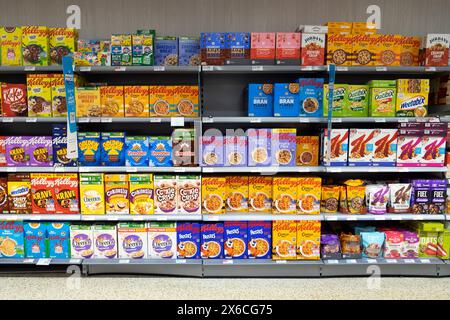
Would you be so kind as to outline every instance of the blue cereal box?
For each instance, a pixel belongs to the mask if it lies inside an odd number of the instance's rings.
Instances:
[[[126,166],[132,166],[130,167],[141,166],[148,166],[149,162],[149,142],[148,137],[144,136],[127,136],[125,139],[125,161]]]
[[[229,51],[230,59],[250,59],[250,33],[242,32],[233,32],[231,33],[227,33],[226,40],[226,47]]]
[[[78,135],[78,160],[79,166],[100,166],[101,163],[100,133],[96,132],[79,132]]]
[[[224,166],[224,140],[222,135],[209,135],[205,134],[201,139],[202,155],[202,166]]]
[[[157,36],[155,42],[155,65],[160,66],[178,66],[178,37],[165,37]]]
[[[173,166],[172,157],[172,142],[171,137],[163,137],[149,137],[149,165],[156,167],[168,167]]]
[[[201,57],[202,63],[209,65],[223,65],[227,56],[226,49],[226,33],[210,32],[212,33],[201,33],[200,44],[201,53]]]
[[[248,259],[271,259],[272,230],[272,226],[270,221],[249,221],[248,224]]]
[[[60,166],[68,167],[77,166],[77,162],[76,159],[69,159],[67,156],[67,129],[66,125],[54,124],[52,130],[53,128],[53,159],[55,167],[62,167]]]
[[[272,129],[247,129],[248,147],[248,166],[271,166],[271,143]]]
[[[177,223],[177,259],[200,259],[200,223],[183,222],[185,223]]]
[[[24,225],[25,257],[28,258],[47,258],[47,227],[45,223],[33,222],[25,222]]]
[[[247,222],[239,221],[225,221],[224,224],[224,245],[225,259],[244,259],[248,258],[247,246],[248,228]]]
[[[12,222],[0,221],[0,258],[24,258],[24,243],[23,222]]]
[[[198,37],[180,37],[178,45],[179,51],[179,66],[197,66],[201,64],[200,49],[200,41]]]
[[[248,116],[253,117],[272,117],[274,112],[273,105],[273,98],[274,100],[273,91],[273,84],[248,84]]]
[[[324,78],[300,78],[297,80],[300,86],[300,111],[299,115],[303,117],[322,117],[323,113],[323,92]]]
[[[47,226],[48,248],[48,257],[51,258],[62,259],[66,259],[70,258],[70,224],[63,222],[62,223],[58,222],[59,223],[48,223]]]
[[[125,132],[101,132],[101,166],[125,166]]]
[[[295,117],[299,116],[300,106],[299,83],[278,83],[274,85],[274,117]]]
[[[224,223],[205,223],[201,225],[201,259],[223,259],[224,257],[223,249],[224,233]]]

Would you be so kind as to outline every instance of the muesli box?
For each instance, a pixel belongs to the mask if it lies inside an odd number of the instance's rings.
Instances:
[[[62,74],[53,74],[51,77],[51,86],[52,108],[52,117],[66,117],[67,115],[66,95],[65,88],[64,78]]]
[[[355,129],[351,128],[349,134],[349,141],[348,164],[350,166],[371,166],[374,156],[374,147],[373,140],[377,129]]]
[[[246,136],[232,135],[226,135],[224,141],[224,156],[225,166],[247,166],[247,155],[248,141]]]
[[[272,241],[272,223],[269,221],[248,221],[248,259],[270,259],[272,251],[271,249]]]
[[[177,214],[177,177],[174,175],[154,175],[154,214]]]
[[[125,165],[128,167],[144,166],[148,166],[149,162],[149,144],[148,137],[144,136],[128,136],[128,134],[125,138]]]
[[[202,64],[211,65],[223,65],[228,57],[229,56],[228,51],[226,48],[226,41],[227,33],[218,33],[214,32],[212,33],[201,33],[200,44],[201,56],[201,60]]]
[[[169,36],[165,37],[157,36],[155,40],[155,48],[154,46],[155,54],[155,65],[160,66],[178,66],[178,38]]]
[[[248,147],[248,166],[271,166],[271,143],[272,129],[247,129]]]
[[[277,64],[283,64],[288,62],[293,63],[299,64],[300,62],[301,34],[296,32],[278,32],[276,35],[276,56]]]
[[[5,83],[1,82],[1,98],[2,113],[3,117],[24,117],[28,116],[27,95],[27,88],[25,84],[15,84]]]
[[[181,175],[177,177],[177,205],[178,207],[177,212],[180,214],[201,214],[201,176],[197,175]]]
[[[306,66],[319,66],[324,65],[325,61],[326,34],[302,33],[301,40],[301,65]]]
[[[25,258],[47,258],[47,228],[45,223],[33,222],[25,222],[23,226],[24,230],[24,238]]]
[[[241,212],[248,212],[248,188],[249,180],[248,176],[226,176],[226,213]]]
[[[0,180],[0,214],[5,213],[9,213],[8,195],[8,191],[7,178],[5,177],[1,177]]]
[[[247,222],[241,221],[224,221],[224,255],[225,259],[247,259],[248,257],[247,242],[248,244],[248,226]]]
[[[224,166],[224,137],[221,135],[209,135],[206,133],[201,137],[202,155],[202,166]]]
[[[248,205],[250,213],[272,213],[272,183],[273,178],[269,176],[250,176],[248,180],[248,192],[249,196]]]
[[[53,133],[52,138],[53,160],[55,167],[74,167],[78,165],[76,159],[71,159],[67,157],[67,129],[66,125],[54,124],[52,128]]]
[[[106,214],[130,214],[129,201],[129,179],[127,174],[105,174],[104,178],[105,184],[105,200]]]
[[[52,117],[52,79],[51,75],[45,74],[27,74],[27,88],[28,110],[28,116],[33,117]]]
[[[0,221],[0,258],[24,258],[24,235],[23,222],[14,221],[14,222]]]
[[[248,117],[269,117],[273,116],[273,105],[274,93],[273,84],[248,84]]]
[[[121,222],[117,225],[118,237],[118,250],[120,259],[147,259],[148,247],[147,231],[144,223],[139,223]]]
[[[78,174],[74,173],[59,173],[54,175],[54,179],[55,207],[55,213],[60,214],[76,214],[80,213],[79,200],[79,187]]]
[[[130,214],[154,214],[154,193],[153,174],[129,174],[129,190]]]
[[[201,185],[202,187],[201,195],[202,197],[202,214],[221,214],[225,213],[226,191],[226,177],[220,176],[203,176]]]
[[[101,162],[101,154],[100,133],[96,132],[78,132],[78,149],[79,153],[78,158],[78,162],[80,166],[100,166]]]
[[[300,93],[299,95],[300,88],[298,83],[276,83],[274,86],[274,117],[295,117],[299,116],[300,112]]]
[[[49,65],[49,34],[47,26],[22,26],[22,51],[23,65],[27,66],[32,65],[45,66]]]
[[[184,222],[180,223],[177,223],[177,259],[200,259],[200,236],[201,232],[199,223]]]
[[[172,142],[171,137],[167,137],[163,136],[157,137],[153,136],[149,138],[149,165],[156,167],[169,167],[173,166],[172,157]]]
[[[89,259],[93,256],[94,252],[94,243],[93,226],[89,224],[70,224],[70,245],[71,258]]]
[[[70,225],[65,222],[58,223],[52,222],[54,223],[47,223],[48,250],[48,258],[67,259],[71,257],[70,248]]]
[[[51,214],[56,213],[56,198],[55,191],[54,174],[46,173],[30,173],[31,184],[32,204],[32,214]]]
[[[372,166],[395,166],[397,157],[397,151],[398,129],[375,129],[374,131],[375,133],[373,139],[373,155]]]
[[[5,139],[6,160],[7,166],[17,167],[28,166],[30,162],[30,156],[31,158],[30,149],[30,141],[31,137],[23,136],[10,136]]]
[[[78,34],[76,28],[49,28],[49,36],[50,58],[50,65],[62,65],[62,57],[73,54],[76,50],[76,43]]]
[[[177,226],[176,222],[147,222],[146,226],[147,230],[148,246],[148,258],[153,259],[177,259]]]
[[[149,86],[124,86],[124,95],[125,113],[125,117],[149,117]]]
[[[126,150],[125,145],[125,132],[101,132],[101,166],[125,166],[125,154]]]
[[[184,117],[197,117],[199,114],[199,90],[198,86],[190,86],[180,85],[178,86],[173,86],[173,103],[171,106],[171,115],[177,117],[177,116]]]
[[[21,27],[0,27],[0,38],[1,64],[5,66],[18,66],[22,65],[22,54],[21,50],[22,38],[22,31]]]
[[[125,112],[124,99],[124,86],[100,86],[100,100],[102,112],[102,117],[124,117]]]
[[[283,129],[272,129],[272,139],[271,144],[272,148],[272,158],[271,165],[276,166],[294,166],[296,158],[296,128],[289,129],[288,127]]]
[[[94,251],[93,258],[100,259],[112,259],[117,258],[118,253],[117,242],[117,226],[113,224],[94,224],[92,228],[93,228],[93,235]]]
[[[201,64],[200,45],[200,41],[198,37],[188,37],[182,36],[184,37],[179,37],[178,43],[179,59],[179,66],[197,66]]]
[[[275,59],[276,51],[276,33],[251,33],[251,43],[250,56],[252,60],[266,60],[270,61]]]
[[[29,150],[30,156],[29,165],[32,166],[44,167],[47,166],[53,166],[53,157],[52,136],[34,136],[29,138]]]
[[[272,213],[277,214],[296,214],[297,210],[297,206],[298,180],[296,177],[274,177],[272,185],[272,196],[273,200],[272,209]]]
[[[450,39],[450,34],[429,34],[423,38],[424,58],[424,66],[448,66],[449,55]]]
[[[328,139],[328,131],[326,128],[323,133],[323,140],[322,147],[323,161],[331,166],[347,166],[348,158],[348,152],[349,146],[348,142],[349,136],[349,129],[332,129],[331,132],[330,139]],[[330,143],[330,154],[328,157],[328,146]]]
[[[250,33],[242,32],[231,32],[226,34],[226,48],[229,53],[229,60],[225,61],[229,64],[236,62],[236,60],[250,59]]]
[[[272,259],[277,260],[295,260],[297,255],[296,256],[297,233],[297,221],[286,221],[281,220],[277,221],[272,221]]]
[[[104,174],[100,173],[80,173],[80,184],[79,188],[81,205],[81,214],[96,215],[105,214],[104,179]]]
[[[309,221],[306,220],[297,222],[297,260],[320,260],[320,248],[321,226],[321,221]]]
[[[323,91],[324,79],[320,78],[300,78],[296,81],[298,81],[300,86],[299,97],[300,106],[299,115],[307,117],[321,117],[323,113]]]
[[[223,241],[224,242],[224,223],[203,223],[201,226],[201,259],[224,259]]]

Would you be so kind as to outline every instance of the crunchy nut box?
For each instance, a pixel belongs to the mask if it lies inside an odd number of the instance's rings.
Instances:
[[[332,34],[328,34],[327,47],[327,63],[333,63],[340,66],[351,66],[352,64],[353,40],[353,36],[349,35]]]
[[[400,36],[396,35],[379,35],[378,38],[378,43],[379,53],[377,57],[377,65],[388,66],[400,66],[400,57],[401,49],[398,44],[398,40]]]
[[[351,65],[358,66],[372,66],[376,65],[376,57],[377,49],[376,42],[378,37],[377,36],[362,34],[353,34],[353,54],[354,60]]]

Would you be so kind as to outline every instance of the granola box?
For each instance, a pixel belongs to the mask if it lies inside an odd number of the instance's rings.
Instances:
[[[226,213],[241,212],[248,212],[248,196],[249,198],[248,189],[249,180],[248,176],[225,176],[226,188],[226,208],[225,206]]]
[[[301,38],[301,65],[306,66],[319,66],[324,65],[325,61],[325,52],[326,38],[326,34],[306,33],[302,33]]]
[[[181,85],[179,86],[174,86],[173,91],[173,103],[171,107],[171,115],[175,116],[186,117],[197,117],[199,114],[199,90],[198,86],[187,86]]]
[[[22,38],[22,31],[21,27],[0,27],[0,38],[1,64],[5,66],[18,66],[22,65],[22,54],[21,50]]]
[[[148,246],[148,257],[151,259],[177,259],[177,230],[175,222],[147,222],[146,225],[147,230]]]
[[[345,116],[356,117],[368,117],[369,91],[369,87],[366,85],[349,85],[347,93],[348,94],[347,99],[348,102],[346,106],[344,106],[343,112]]]
[[[276,35],[276,56],[277,64],[283,64],[283,60],[287,60],[296,61],[298,64],[300,61],[301,33],[295,32],[278,32]]]
[[[299,221],[297,225],[297,259],[302,260],[320,260],[320,247],[321,225],[321,221],[308,221]]]
[[[53,157],[54,167],[74,167],[78,165],[76,159],[71,159],[67,157],[67,126],[60,124],[54,124],[52,127],[52,141]]]
[[[93,258],[100,259],[112,259],[117,258],[118,251],[117,244],[117,226],[110,224],[95,224],[92,226],[93,232],[93,237],[94,251]]]
[[[206,132],[201,138],[202,154],[202,166],[224,166],[224,137],[221,135],[209,135],[208,136]]]
[[[101,173],[80,173],[80,182],[79,190],[80,194],[81,210],[81,214],[96,215],[105,214],[104,179],[104,175]]]
[[[0,214],[5,213],[9,213],[8,195],[8,191],[7,178],[5,177],[1,177],[0,180]]]
[[[89,259],[93,256],[94,252],[94,244],[93,225],[83,224],[70,224],[70,245],[71,258]]]
[[[200,259],[200,234],[200,223],[182,222],[177,224],[177,259]]]
[[[55,208],[55,213],[60,214],[77,214],[80,212],[79,203],[79,185],[78,174],[74,173],[59,173],[54,175],[54,186]]]
[[[349,136],[349,129],[332,129],[329,139],[328,137],[328,131],[329,130],[325,129],[323,135],[322,151],[324,162],[329,164],[331,166],[347,166],[348,158],[348,152],[349,146],[348,142]],[[328,156],[328,148],[330,148],[330,153]]]
[[[83,117],[101,117],[102,113],[100,94],[100,87],[78,87],[75,89],[76,107],[76,115],[78,118]]]
[[[299,95],[300,88],[298,83],[276,83],[274,86],[274,117],[295,117],[299,116],[300,112],[300,93]]]
[[[270,259],[272,251],[271,244],[272,246],[272,223],[269,221],[248,221],[248,245],[247,243],[248,250],[248,259]]]
[[[224,255],[225,259],[247,259],[248,257],[247,242],[248,244],[248,226],[247,222],[241,221],[224,221]]]
[[[177,206],[178,204],[177,212],[180,214],[201,214],[201,176],[197,175],[181,175],[177,177]]]
[[[28,166],[30,162],[30,156],[31,158],[30,149],[30,141],[31,137],[21,136],[10,136],[5,139],[6,162],[7,166],[18,167]]]
[[[227,53],[229,50],[229,56],[230,60],[250,59],[250,33],[242,32],[231,32],[226,34],[226,43]],[[231,62],[228,59],[227,62]]]
[[[272,259],[277,260],[295,260],[297,256],[296,254],[297,238],[297,221],[286,221],[281,220],[277,221],[272,221]]]
[[[149,142],[148,137],[144,136],[128,136],[128,134],[125,138],[125,164],[127,167],[148,166],[149,162]]]
[[[399,40],[400,50],[400,66],[418,66],[420,61],[419,60],[420,51],[421,43],[421,38],[413,36],[401,36]]]
[[[353,35],[345,35],[337,33],[329,33],[327,40],[327,53],[326,60],[327,64],[334,64],[338,66],[352,66],[353,41]]]
[[[252,60],[274,60],[276,53],[276,33],[251,33],[251,43],[250,56]]]
[[[198,166],[197,155],[197,144],[195,141],[195,129],[186,129],[175,129],[172,134],[172,161],[174,166]]]
[[[125,154],[126,150],[125,145],[125,132],[101,132],[101,166],[125,166]]]
[[[33,117],[52,117],[52,79],[51,75],[45,74],[27,74],[27,88],[28,110],[28,116]]]
[[[70,258],[70,224],[63,222],[61,223],[47,223],[48,250],[48,258],[65,259]]]
[[[223,241],[224,242],[224,223],[203,223],[201,226],[201,259],[224,259]]]
[[[172,157],[172,142],[171,137],[149,137],[149,165],[156,167],[168,167],[173,166]]]
[[[248,147],[248,166],[271,166],[271,145],[272,129],[247,129]]]
[[[323,113],[323,91],[324,79],[320,78],[299,78],[298,80],[300,87],[299,91],[300,99],[299,98],[300,106],[299,115],[307,117],[321,117]]]
[[[296,157],[295,166],[318,166],[319,158],[319,136],[296,136]]]
[[[154,175],[154,214],[177,214],[177,179],[175,175]]]
[[[272,129],[272,139],[271,143],[272,147],[272,160],[271,164],[275,166],[294,166],[296,157],[296,129],[282,128],[284,129]]]
[[[248,95],[248,117],[269,117],[273,116],[273,95],[274,93],[273,88],[273,84],[248,84],[247,97]]]
[[[24,258],[24,237],[23,222],[14,222],[0,221],[0,258]]]
[[[32,222],[25,222],[23,226],[24,232],[24,240],[25,258],[47,258],[47,228],[46,223]]]
[[[299,177],[297,181],[298,182],[297,195],[297,206],[299,214],[320,214],[321,189],[322,181],[321,177]]]
[[[130,214],[129,201],[129,179],[127,174],[104,174],[105,188],[105,200],[106,214]]]
[[[150,66],[154,64],[154,55],[153,51],[154,43],[154,34],[138,34],[136,35],[132,35],[132,65],[139,65]]]
[[[202,214],[221,214],[225,213],[226,193],[226,177],[212,176],[203,176],[201,185],[202,187],[201,193],[202,201]]]
[[[24,174],[8,174],[8,179],[7,186],[8,192],[9,212],[12,214],[32,214],[31,185],[30,174],[22,173]]]
[[[227,33],[201,33],[200,41],[200,45],[201,57],[202,64],[211,65],[223,65],[228,57],[229,56],[228,51],[226,48],[226,43]]]
[[[49,214],[56,213],[55,205],[56,203],[55,187],[54,178],[54,174],[38,173],[30,173],[31,184],[32,204],[32,212],[35,214]]]
[[[120,259],[147,259],[148,249],[147,229],[144,223],[139,223],[121,222],[117,225],[118,243],[118,250]]]
[[[248,207],[250,213],[272,213],[272,184],[273,178],[266,176],[250,176],[248,179]]]
[[[227,135],[224,139],[224,156],[225,166],[247,166],[247,155],[248,141],[246,136],[231,135]]]
[[[51,77],[51,90],[52,112],[52,117],[66,117],[67,115],[66,94],[65,87],[64,78],[62,74],[53,74]]]
[[[78,149],[79,153],[78,162],[80,166],[100,166],[101,162],[101,144],[100,133],[96,132],[78,132]]]
[[[124,105],[124,86],[100,86],[100,100],[102,112],[102,117],[124,117],[125,108]]]
[[[45,66],[49,65],[49,35],[48,28],[44,26],[22,26],[22,51],[23,65],[27,66],[30,65]]]
[[[125,117],[149,117],[149,86],[124,86],[124,99],[125,113]]]
[[[340,117],[344,116],[344,110],[348,104],[348,96],[349,84],[334,84],[333,97],[332,105],[331,109],[332,117]],[[323,89],[323,116],[328,118],[328,111],[330,103],[328,102],[329,96],[329,86],[326,84],[324,84]]]
[[[424,66],[448,66],[449,56],[450,38],[450,34],[429,34],[423,39],[424,57]]]
[[[274,177],[272,187],[272,199],[273,197],[272,212],[275,214],[296,214],[297,210],[297,195],[298,179],[295,177]]]
[[[62,57],[73,54],[76,51],[77,31],[75,28],[49,28],[49,39],[50,61],[51,65],[62,65]]]
[[[373,155],[372,166],[396,166],[397,151],[398,129],[375,129],[375,134],[373,138]]]
[[[132,64],[132,35],[111,35],[111,65],[116,66],[123,66]]]
[[[129,190],[130,214],[154,214],[154,193],[153,174],[129,174]]]
[[[349,134],[349,140],[348,163],[349,166],[371,166],[374,156],[374,146],[373,142],[375,134],[378,129],[357,129],[351,128]]]
[[[171,86],[149,86],[149,93],[150,113],[150,117],[167,117],[171,116],[170,111],[173,104],[173,91]]]
[[[1,82],[1,99],[2,113],[3,117],[24,117],[28,116],[27,93],[27,89],[26,85],[22,84],[15,84],[5,83]]]
[[[165,37],[157,36],[155,40],[155,44],[154,48],[155,52],[155,65],[160,66],[178,66],[178,37]]]
[[[200,41],[198,37],[179,37],[178,47],[179,55],[179,66],[197,66],[201,64],[200,45]]]
[[[48,166],[53,166],[53,157],[52,140],[53,142],[52,136],[34,136],[29,138],[30,157],[29,164],[31,166],[37,166],[41,167]]]

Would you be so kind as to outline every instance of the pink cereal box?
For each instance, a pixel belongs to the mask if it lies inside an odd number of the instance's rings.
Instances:
[[[425,166],[438,167],[444,166],[445,155],[446,145],[446,132],[438,130],[426,130],[425,134],[422,139],[422,144],[420,156],[421,166]]]
[[[251,33],[251,45],[250,54],[252,60],[274,60],[275,58],[276,45],[275,41],[276,35],[275,33]]]
[[[348,166],[370,166],[373,159],[373,141],[376,129],[355,129],[351,128],[349,135],[349,143]]]
[[[375,132],[373,140],[373,155],[372,166],[395,166],[396,164],[397,151],[398,129],[375,129]]]
[[[412,130],[407,134],[400,134],[398,138],[397,155],[397,166],[402,167],[413,167],[420,166],[421,161],[420,159],[422,144],[422,136],[420,131],[414,132]]]
[[[292,62],[298,65],[300,61],[301,34],[294,32],[281,32],[276,34],[276,56],[277,64],[283,64],[288,62]]]

